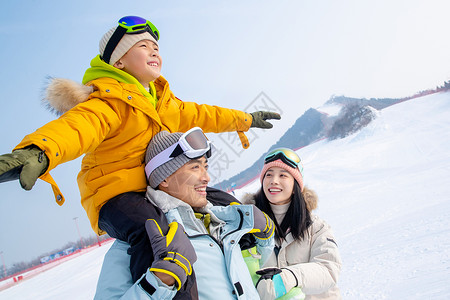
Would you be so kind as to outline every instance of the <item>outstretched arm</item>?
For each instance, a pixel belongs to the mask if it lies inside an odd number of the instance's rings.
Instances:
[[[164,108],[161,108],[159,113],[163,124],[173,131],[180,131],[184,132],[195,126],[201,127],[204,132],[214,132],[216,133],[237,131],[243,147],[248,148],[250,143],[244,133],[252,127],[269,129],[273,125],[266,121],[272,119],[281,119],[278,113],[258,111],[259,112],[248,113],[238,110],[203,104],[199,104],[192,102],[185,102],[173,97],[181,114],[175,116],[164,112]]]

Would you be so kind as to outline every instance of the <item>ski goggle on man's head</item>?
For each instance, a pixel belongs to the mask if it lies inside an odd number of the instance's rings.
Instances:
[[[174,144],[159,153],[146,164],[145,171],[148,178],[153,171],[160,166],[178,156],[183,154],[189,158],[192,159],[198,158],[205,155],[208,159],[211,155],[211,151],[212,143],[208,139],[203,132],[201,128],[197,127],[194,127],[182,135],[177,143]]]
[[[149,21],[143,18],[136,16],[125,16],[118,21],[119,25],[114,32],[108,42],[105,48],[102,58],[108,64],[113,52],[122,38],[126,34],[138,34],[146,32],[149,32],[152,37],[157,41],[159,40],[159,32],[157,28]]]
[[[278,148],[271,151],[265,156],[264,163],[266,164],[270,162],[275,161],[279,159],[284,163],[293,168],[298,168],[301,173],[303,174],[303,166],[300,158],[295,151],[292,150],[287,148]]]

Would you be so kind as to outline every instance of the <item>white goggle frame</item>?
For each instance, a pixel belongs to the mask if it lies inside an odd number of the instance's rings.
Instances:
[[[149,161],[145,167],[145,172],[148,178],[153,171],[160,166],[178,156],[178,155],[172,156],[175,150],[179,145],[183,151],[181,154],[183,154],[192,159],[199,157],[205,154],[211,150],[212,143],[208,139],[204,134],[201,128],[195,127],[189,130],[182,135],[177,143],[174,144],[159,153],[153,158]]]

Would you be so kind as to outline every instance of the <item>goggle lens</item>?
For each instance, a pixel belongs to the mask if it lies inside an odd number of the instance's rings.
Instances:
[[[285,163],[294,168],[298,168],[301,172],[303,171],[303,167],[301,163],[301,160],[297,153],[290,149],[286,148],[279,148],[273,150],[266,155],[265,159],[265,163],[267,163],[280,159]]]
[[[208,158],[211,156],[211,152],[212,144],[203,132],[200,127],[194,127],[185,133],[180,137],[179,141],[168,148],[160,152],[147,163],[145,170],[147,177],[158,167],[167,162],[178,156],[183,154],[192,159],[198,158],[204,155]]]
[[[130,27],[137,25],[145,25],[147,21],[146,19],[136,16],[124,16],[126,17],[122,17],[118,22],[120,24]]]
[[[141,33],[147,31],[147,30],[154,36],[157,41],[159,40],[159,32],[157,28],[149,21],[143,18],[136,16],[125,16],[127,17],[123,17],[118,21],[119,25],[127,29],[126,33],[131,34]]]
[[[185,139],[186,141],[192,149],[196,150],[203,149],[207,149],[208,147],[208,140],[207,138],[202,131],[196,131],[198,130],[190,132],[187,136],[186,134]]]

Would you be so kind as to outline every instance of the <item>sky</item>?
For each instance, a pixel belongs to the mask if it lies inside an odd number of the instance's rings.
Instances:
[[[425,89],[433,88],[450,79],[450,41],[447,37],[450,20],[448,14],[450,3],[444,0],[418,1],[331,1],[171,1],[74,1],[0,1],[0,55],[2,59],[2,113],[0,139],[0,153],[8,153],[26,135],[55,118],[41,103],[48,77],[68,78],[80,82],[89,62],[98,52],[98,40],[123,15],[139,15],[150,19],[160,30],[160,49],[163,60],[162,71],[176,96],[183,100],[251,111],[267,108],[281,113],[282,117],[271,130],[253,130],[248,134],[252,145],[245,151],[241,149],[234,134],[208,134],[219,150],[216,163],[211,170],[213,180],[225,179],[248,167],[272,145],[308,108],[320,106],[334,94],[352,97],[404,97]],[[76,176],[82,162],[78,159],[57,167],[51,173],[67,199],[62,208],[55,204],[50,186],[39,181],[30,193],[23,191],[17,182],[0,184],[0,246],[6,265],[34,258],[79,238],[76,226],[77,221],[82,237],[94,234],[80,202]]]
[[[373,122],[360,131],[346,138],[333,141],[324,140],[297,150],[304,164],[304,179],[307,186],[317,192],[319,198],[318,209],[313,212],[330,225],[338,245],[343,264],[338,283],[343,299],[349,300],[372,299],[445,300],[450,293],[450,208],[448,179],[450,175],[450,91],[403,102],[381,111]],[[104,255],[110,245],[104,245],[31,278],[29,274],[24,274],[25,280],[14,286],[0,292],[0,300],[17,300],[31,297],[35,300],[71,299],[92,299]],[[261,186],[257,180],[235,192],[241,198],[245,193],[254,192]],[[0,289],[12,283],[11,279],[6,282],[0,282]]]

